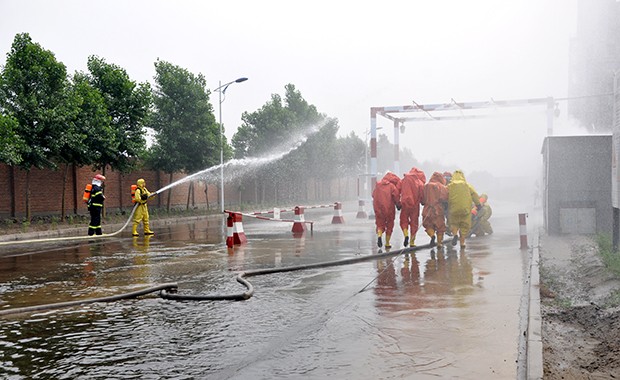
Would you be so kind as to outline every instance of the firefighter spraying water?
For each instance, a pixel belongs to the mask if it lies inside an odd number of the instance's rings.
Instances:
[[[139,236],[137,229],[140,223],[143,222],[144,235],[153,235],[154,233],[149,226],[149,215],[147,202],[149,198],[157,195],[157,192],[151,193],[147,190],[145,179],[137,179],[135,191],[132,187],[132,192],[134,192],[133,201],[138,204],[134,214],[132,232],[132,236],[136,237]]]

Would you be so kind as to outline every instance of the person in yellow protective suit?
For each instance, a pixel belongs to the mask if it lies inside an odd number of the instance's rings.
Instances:
[[[415,247],[415,239],[419,226],[420,205],[424,194],[424,186],[426,182],[426,178],[424,172],[417,168],[413,167],[408,173],[405,173],[401,183],[401,196],[400,201],[401,205],[400,216],[400,226],[404,236],[404,247],[410,246]],[[411,238],[409,234],[411,232]]]
[[[391,248],[390,241],[394,226],[396,212],[395,208],[401,209],[400,200],[400,190],[401,182],[399,177],[393,173],[387,172],[381,180],[377,182],[372,194],[377,236],[377,243],[378,247],[382,247],[382,235],[384,231],[386,235],[386,248]]]
[[[465,249],[465,239],[468,235],[471,228],[471,207],[472,201],[479,210],[481,206],[478,195],[474,189],[466,180],[462,171],[456,170],[453,174],[450,182],[447,186],[448,190],[448,217],[452,234],[453,234],[452,245],[455,246],[460,239],[460,248]]]
[[[476,208],[472,209],[472,212],[475,216],[473,223],[473,227],[471,233],[473,235],[479,236],[483,236],[486,234],[492,234],[493,230],[489,222],[489,218],[490,218],[492,214],[492,210],[488,202],[488,196],[485,194],[481,194],[479,199],[482,207],[479,211]]]
[[[156,194],[151,194],[146,188],[146,184],[144,179],[138,179],[136,183],[137,187],[135,191],[134,200],[138,205],[135,211],[133,221],[132,236],[139,236],[137,231],[138,225],[142,222],[145,235],[152,235],[155,233],[149,229],[149,218],[148,207],[147,203],[149,198]]]

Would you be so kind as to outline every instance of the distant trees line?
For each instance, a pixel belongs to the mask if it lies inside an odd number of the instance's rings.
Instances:
[[[65,65],[57,60],[52,52],[33,42],[28,32],[16,35],[0,75],[0,161],[26,172],[26,217],[30,220],[30,195],[29,176],[31,168],[63,170],[66,176],[71,165],[90,166],[105,173],[108,168],[121,173],[128,173],[139,168],[160,170],[170,174],[181,172],[190,174],[220,163],[220,127],[215,118],[206,78],[166,61],[155,61],[154,85],[133,81],[124,69],[97,56],[87,57],[87,72],[68,73]],[[273,183],[290,183],[287,194],[277,194],[280,201],[296,198],[309,179],[329,181],[363,172],[365,164],[365,142],[353,133],[343,138],[337,136],[338,120],[321,113],[304,99],[294,85],[287,84],[284,97],[274,94],[257,112],[243,112],[242,121],[230,143],[223,137],[224,160],[259,156],[282,149],[292,134],[305,134],[311,127],[320,126],[318,132],[311,134],[303,145],[285,157],[247,172],[238,181],[238,186],[254,186],[257,194]],[[147,148],[146,135],[148,130],[153,130],[153,143]]]

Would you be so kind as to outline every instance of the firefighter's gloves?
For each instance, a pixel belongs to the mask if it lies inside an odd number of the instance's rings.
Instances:
[[[146,201],[148,199],[148,195],[143,193],[140,197],[141,197],[141,200]]]

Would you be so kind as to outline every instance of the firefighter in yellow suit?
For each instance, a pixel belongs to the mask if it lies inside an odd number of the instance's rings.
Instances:
[[[455,246],[460,239],[460,249],[465,249],[465,239],[469,234],[471,227],[471,206],[473,202],[479,211],[482,207],[477,193],[473,187],[467,182],[463,173],[461,170],[456,170],[453,174],[451,181],[447,186],[448,192],[448,206],[449,214],[448,218],[453,236],[452,245]]]
[[[149,229],[149,218],[148,207],[147,203],[149,198],[155,195],[155,193],[151,194],[145,186],[145,179],[138,179],[136,183],[137,187],[134,197],[135,202],[138,204],[135,211],[133,221],[132,236],[139,236],[137,231],[138,225],[142,222],[145,235],[152,235],[155,233]]]

